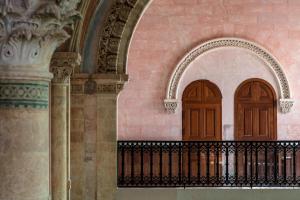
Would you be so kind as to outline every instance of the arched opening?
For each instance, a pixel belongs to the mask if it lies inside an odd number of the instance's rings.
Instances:
[[[182,99],[183,103],[182,124],[183,128],[182,137],[184,141],[217,141],[222,140],[222,95],[217,85],[207,80],[198,80],[191,83],[185,88]],[[199,174],[209,174],[213,176],[220,173],[222,169],[220,164],[222,159],[221,156],[214,153],[213,148],[207,153],[202,152],[197,153],[193,152],[184,152],[183,159],[183,174],[187,176],[190,174],[195,177]]]
[[[276,94],[272,86],[266,81],[261,79],[254,78],[244,81],[237,89],[235,95],[235,140],[248,140],[252,141],[273,140],[277,140],[277,109]]]
[[[199,80],[195,81],[188,85],[184,91],[182,99],[183,103],[183,116],[182,114],[183,137],[182,137],[184,141],[197,141],[218,140],[222,139],[222,96],[220,91],[218,87],[213,83],[207,80]]]

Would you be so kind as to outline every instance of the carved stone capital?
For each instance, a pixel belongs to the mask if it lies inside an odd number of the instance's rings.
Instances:
[[[164,105],[167,112],[173,114],[171,113],[175,113],[178,106],[178,104],[177,100],[171,99],[165,99],[164,101]]]
[[[294,100],[292,99],[280,99],[279,104],[280,104],[280,108],[282,113],[289,113],[294,104]]]
[[[69,83],[70,78],[75,68],[79,67],[81,61],[81,57],[79,53],[69,52],[57,52],[53,55],[50,66],[50,71],[53,73],[54,77],[52,80],[52,83],[66,84]]]
[[[128,79],[127,75],[115,75],[111,76],[107,75],[95,74],[94,76],[90,76],[87,74],[74,74],[71,81],[71,93],[74,94],[86,94],[90,95],[97,94],[108,94],[117,95],[123,89],[124,85]]]
[[[0,73],[9,71],[13,73],[21,71],[40,72],[42,73],[49,72],[49,65],[51,56],[57,47],[69,37],[69,35],[65,29],[72,28],[73,22],[80,16],[76,10],[77,4],[80,0],[0,0]]]

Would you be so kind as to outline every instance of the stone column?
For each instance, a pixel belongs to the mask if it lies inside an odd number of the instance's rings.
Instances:
[[[49,134],[49,85],[52,75],[49,71],[49,67],[50,59],[55,49],[64,41],[69,37],[64,28],[69,25],[76,13],[74,10],[78,1],[34,0],[0,0],[0,105],[0,200],[48,200],[51,198],[50,193],[50,162],[49,149],[50,145]]]
[[[73,106],[74,116],[76,115],[76,120],[73,121],[73,125],[76,130],[72,130],[73,136],[73,151],[84,153],[80,158],[73,159],[74,164],[73,166],[72,176],[79,176],[74,184],[77,190],[75,191],[81,191],[85,181],[80,177],[84,174],[85,177],[93,177],[88,180],[96,182],[96,195],[93,199],[104,200],[116,200],[117,182],[117,100],[119,92],[123,89],[124,84],[128,79],[128,75],[100,74],[95,74],[91,75],[85,74],[76,74],[72,79]],[[83,108],[79,106],[79,102],[85,106],[84,103],[87,98],[92,100],[96,97],[96,102],[91,104],[96,108],[96,113],[90,111],[90,108]],[[91,163],[95,166],[95,174],[92,170],[86,171],[83,170],[84,166],[90,166]],[[78,194],[75,199],[92,199],[89,197]],[[91,113],[91,116],[86,116],[80,113],[84,112],[85,109]],[[93,124],[96,124],[96,131],[94,136],[94,130],[87,130],[89,126],[93,129]],[[86,184],[84,189],[87,190],[94,191],[94,188],[92,188]],[[90,122],[80,130],[77,128],[83,125],[85,121]],[[91,138],[96,138],[92,142]],[[79,160],[85,160],[85,163]],[[77,164],[77,168],[73,167]],[[82,136],[82,131],[85,134]],[[87,140],[90,142],[83,142]],[[84,145],[85,150],[82,149]],[[75,105],[75,99],[76,101],[76,108]],[[96,154],[94,158],[94,153]]]
[[[69,122],[70,82],[70,77],[75,67],[80,66],[80,56],[78,53],[68,52],[57,52],[53,55],[50,67],[50,71],[53,73],[54,77],[51,84],[51,171],[52,193],[52,200],[67,200],[69,197],[69,192],[71,184],[70,179],[69,165],[70,153],[70,143]]]

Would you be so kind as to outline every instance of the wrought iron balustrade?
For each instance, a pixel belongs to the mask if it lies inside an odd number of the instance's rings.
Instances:
[[[193,142],[171,141],[118,141],[118,186],[121,187],[300,187],[300,141],[201,141]]]

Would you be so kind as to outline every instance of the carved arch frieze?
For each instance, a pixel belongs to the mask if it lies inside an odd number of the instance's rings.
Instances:
[[[165,108],[170,114],[175,112],[179,102],[178,98],[178,94],[179,84],[182,77],[184,73],[191,63],[197,58],[203,54],[218,48],[223,48],[230,47],[241,48],[247,50],[257,56],[265,62],[271,69],[276,79],[279,89],[280,94],[279,105],[282,113],[289,113],[294,103],[293,98],[292,100],[289,84],[286,76],[280,64],[275,57],[270,54],[267,50],[257,44],[243,39],[235,38],[219,38],[204,43],[198,46],[188,53],[179,63],[174,70],[172,74],[167,88],[166,97],[164,101]]]

